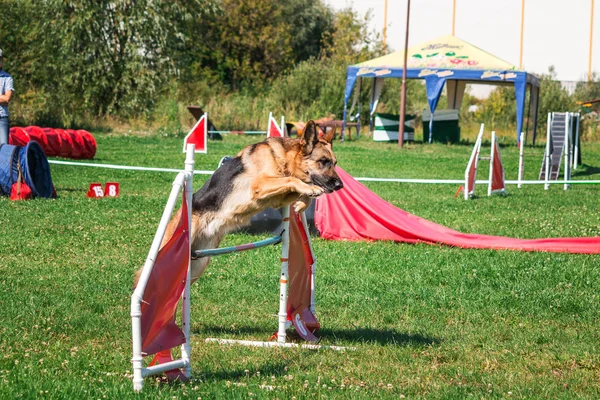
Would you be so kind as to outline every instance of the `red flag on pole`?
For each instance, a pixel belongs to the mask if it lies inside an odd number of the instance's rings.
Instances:
[[[288,320],[291,320],[298,334],[307,341],[312,342],[318,342],[320,339],[313,334],[320,329],[320,325],[316,317],[311,310],[311,305],[313,285],[312,276],[315,261],[310,244],[310,238],[299,214],[295,213],[292,206],[290,209],[290,230],[289,267],[289,287],[287,305]]]
[[[283,127],[280,127],[275,120],[272,115],[272,113],[269,113],[269,120],[267,132],[267,137],[282,137],[286,136],[284,134]],[[283,118],[282,120],[282,126],[283,124]]]
[[[187,270],[191,252],[190,247],[186,196],[183,194],[180,214],[180,221],[171,239],[163,246],[159,252],[143,295],[143,302],[141,306],[142,350],[144,354],[153,354],[168,350],[185,342],[185,337],[181,329],[175,322],[175,312],[185,285]]]
[[[499,149],[498,142],[495,134],[493,132],[492,143],[492,151],[490,165],[490,182],[488,191],[488,195],[495,193],[505,193],[505,188],[504,171],[500,154]]]
[[[196,123],[192,129],[185,138],[183,146],[183,151],[185,154],[186,150],[187,144],[195,144],[195,153],[207,153],[207,135],[208,131],[207,124],[208,119],[207,117],[207,113],[204,114]]]

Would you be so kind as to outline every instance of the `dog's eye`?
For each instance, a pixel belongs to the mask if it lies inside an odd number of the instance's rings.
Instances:
[[[327,159],[323,159],[319,160],[319,164],[320,163],[322,167],[326,167],[327,168],[331,166],[331,160]]]

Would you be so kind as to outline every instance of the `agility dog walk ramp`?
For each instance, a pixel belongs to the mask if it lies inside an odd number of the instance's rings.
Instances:
[[[572,170],[581,162],[579,146],[579,121],[580,117],[579,113],[564,113],[554,112],[548,114],[546,146],[539,175],[539,179],[547,182],[559,180],[560,171],[563,157],[564,155],[564,177],[565,181],[570,180]],[[568,189],[571,186],[565,182],[564,190]],[[549,184],[545,183],[545,189],[549,189]]]

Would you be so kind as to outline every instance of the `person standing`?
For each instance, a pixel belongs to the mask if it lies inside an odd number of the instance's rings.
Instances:
[[[14,91],[13,80],[12,76],[3,70],[3,53],[0,48],[0,145],[8,143],[9,139],[9,116],[8,105]]]

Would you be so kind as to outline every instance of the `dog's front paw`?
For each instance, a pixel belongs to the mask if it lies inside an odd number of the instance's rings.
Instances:
[[[309,188],[308,192],[305,194],[308,195],[310,197],[317,197],[323,194],[324,193],[324,189],[314,185],[310,185]]]
[[[311,200],[309,197],[305,196],[301,196],[294,204],[294,211],[297,213],[301,213],[307,209],[310,205],[311,204]]]

